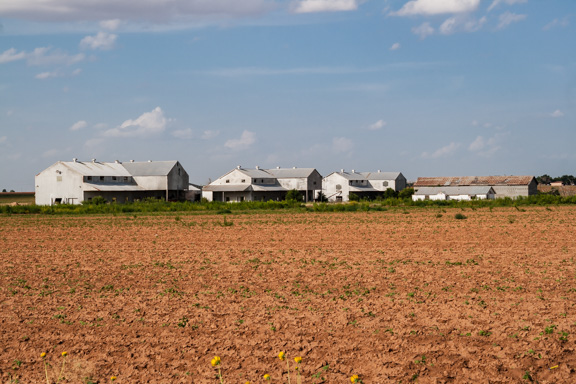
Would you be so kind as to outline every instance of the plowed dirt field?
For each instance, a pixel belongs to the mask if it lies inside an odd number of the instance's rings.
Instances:
[[[235,214],[231,215],[161,215],[66,217],[40,216],[0,216],[0,382],[46,383],[41,352],[47,352],[48,374],[55,383],[62,364],[61,352],[68,352],[62,383],[107,383],[114,374],[118,383],[219,383],[211,358],[221,356],[224,383],[263,383],[263,374],[270,374],[272,383],[287,383],[286,362],[277,358],[278,351],[285,351],[292,370],[294,357],[301,356],[302,383],[346,383],[356,373],[364,383],[576,383],[576,207],[528,207],[487,209],[390,209],[384,212]],[[457,212],[468,218],[455,219]],[[290,382],[297,383],[294,370]]]

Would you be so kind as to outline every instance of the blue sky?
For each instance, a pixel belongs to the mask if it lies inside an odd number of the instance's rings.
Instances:
[[[34,175],[58,160],[180,160],[193,183],[204,184],[238,165],[245,167],[316,167],[323,176],[340,169],[400,171],[410,180],[425,176],[576,174],[576,0],[183,0],[1,0],[0,11],[0,188],[33,191]]]

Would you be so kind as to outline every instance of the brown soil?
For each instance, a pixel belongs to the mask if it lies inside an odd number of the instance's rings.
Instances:
[[[219,383],[209,362],[216,355],[221,357],[225,383],[263,382],[262,375],[270,373],[273,383],[287,382],[286,364],[277,358],[278,351],[285,350],[293,368],[293,357],[302,356],[303,383],[345,383],[355,373],[366,383],[529,383],[576,383],[576,309],[576,207],[529,207],[524,210],[508,208],[490,210],[418,209],[360,213],[251,214],[222,216],[185,215],[94,217],[0,216],[0,382],[46,383],[41,355],[44,350],[54,383],[62,361],[61,352],[68,351],[64,383],[109,382],[110,376],[117,375],[117,383]],[[457,220],[454,214],[463,213],[468,219]]]

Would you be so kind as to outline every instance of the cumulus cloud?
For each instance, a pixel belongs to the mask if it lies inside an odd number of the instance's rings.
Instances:
[[[86,128],[88,124],[87,123],[86,121],[82,120],[80,120],[72,125],[69,129],[71,131],[77,131]]]
[[[110,20],[106,20],[102,21],[99,23],[101,28],[108,30],[113,31],[117,30],[121,24],[121,20],[119,19],[112,19]]]
[[[424,23],[417,27],[412,27],[412,32],[417,35],[422,39],[424,39],[428,36],[432,35],[435,31],[433,27],[431,26],[429,22],[424,22]]]
[[[421,155],[422,158],[429,159],[435,159],[443,157],[446,157],[454,153],[461,145],[460,143],[451,142],[451,143],[441,148],[440,148],[432,153],[424,152]]]
[[[6,63],[14,61],[21,60],[26,58],[26,52],[23,51],[19,52],[14,48],[11,48],[1,53],[0,54],[0,64]]]
[[[448,35],[459,32],[474,32],[480,30],[487,20],[487,18],[483,17],[477,20],[466,16],[458,16],[446,19],[439,28],[439,31],[441,34]]]
[[[401,46],[401,44],[399,43],[394,43],[390,48],[390,50],[395,51],[393,50],[398,50]]]
[[[256,140],[256,136],[255,133],[247,130],[244,130],[240,138],[238,139],[231,139],[226,141],[224,145],[226,147],[235,150],[241,150],[249,148]]]
[[[176,130],[172,132],[172,136],[173,136],[180,139],[192,139],[194,136],[193,130],[190,128],[186,128],[188,129]]]
[[[85,55],[81,54],[71,55],[61,51],[52,49],[51,47],[40,47],[33,50],[33,51],[25,55],[28,65],[33,66],[56,65],[72,65],[80,62],[86,59]]]
[[[170,0],[136,1],[103,0],[93,1],[48,0],[1,0],[0,5],[0,17],[37,21],[105,21],[118,19],[123,20],[164,23],[179,21],[194,20],[202,18],[225,18],[257,15],[275,8],[277,4],[272,0]]]
[[[393,15],[402,16],[427,15],[434,15],[452,13],[452,14],[459,13],[463,13],[475,11],[478,7],[480,0],[413,0],[407,2],[399,11],[390,13]]]
[[[335,137],[332,141],[332,150],[337,153],[347,153],[352,151],[354,147],[354,143],[350,139],[343,137]]]
[[[558,109],[556,110],[550,114],[551,117],[556,118],[563,117],[564,115],[564,113]]]
[[[100,50],[108,50],[113,49],[117,38],[117,35],[101,31],[94,36],[87,36],[82,39],[79,46],[85,49]]]
[[[154,110],[144,113],[136,119],[127,120],[117,127],[104,131],[102,135],[106,137],[135,138],[146,138],[151,136],[155,136],[165,131],[167,124],[169,120],[164,115],[164,113],[160,107],[156,107]]]
[[[555,19],[543,27],[543,30],[548,30],[557,27],[562,27],[562,28],[566,27],[570,24],[569,20],[569,16],[567,16],[561,19]]]
[[[53,72],[43,72],[36,75],[35,76],[36,79],[44,80],[45,79],[57,77],[60,75],[55,71]]]
[[[324,12],[345,11],[349,11],[356,10],[358,7],[357,0],[302,0],[297,2],[294,8],[294,13],[305,13]]]
[[[526,15],[521,14],[517,14],[509,12],[505,12],[499,16],[499,23],[497,27],[497,29],[502,29],[513,23],[521,21],[525,19],[526,19]]]
[[[386,126],[387,123],[381,119],[374,123],[369,126],[368,129],[373,130],[379,130],[385,126]]]
[[[528,0],[494,0],[490,6],[488,7],[488,11],[490,11],[502,3],[509,5],[524,3],[528,2],[526,1]]]
[[[479,136],[468,146],[468,150],[477,154],[484,157],[491,157],[495,153],[501,149],[501,143],[507,134],[506,132],[502,133],[498,133],[491,137],[487,138]]]
[[[209,140],[219,135],[219,131],[211,130],[205,130],[202,135],[201,138],[204,140]]]

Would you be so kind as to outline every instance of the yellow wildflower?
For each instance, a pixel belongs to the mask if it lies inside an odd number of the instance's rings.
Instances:
[[[46,352],[42,352],[40,355],[41,358],[45,358],[46,354]]]
[[[221,360],[220,357],[216,356],[211,360],[212,367],[213,365],[214,367],[220,365]]]
[[[282,352],[279,352],[278,357],[280,360],[284,360],[285,356],[285,352],[284,351],[280,351]]]
[[[263,376],[264,380],[270,380],[270,375],[268,374],[266,374]]]
[[[357,383],[359,379],[359,376],[357,375],[353,375],[350,379],[352,383]]]
[[[65,351],[60,354],[64,357],[67,356],[68,353]]]
[[[298,365],[302,360],[302,358],[300,357],[295,357],[294,360]]]
[[[111,378],[111,381],[114,381],[118,378],[115,376],[111,376],[110,380]]]

